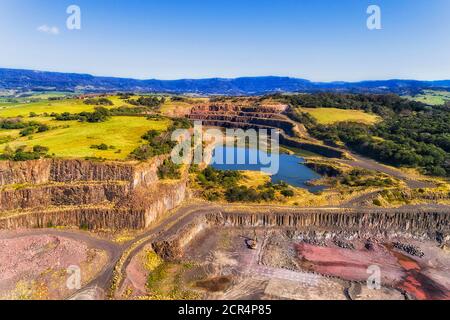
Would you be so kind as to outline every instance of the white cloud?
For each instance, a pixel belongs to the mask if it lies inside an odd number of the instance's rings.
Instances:
[[[60,32],[58,27],[53,26],[51,27],[47,25],[42,25],[37,28],[37,31],[44,33],[50,34],[53,35],[58,35]]]

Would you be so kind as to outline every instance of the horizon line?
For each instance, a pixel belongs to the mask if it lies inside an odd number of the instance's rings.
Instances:
[[[325,84],[342,83],[350,84],[355,83],[367,82],[390,81],[408,81],[427,82],[450,81],[450,77],[447,79],[438,79],[428,80],[409,78],[397,78],[375,79],[370,80],[368,79],[364,79],[356,81],[335,80],[329,81],[315,81],[305,78],[297,76],[277,75],[244,76],[228,77],[204,77],[194,78],[196,77],[188,78],[165,79],[157,78],[137,78],[125,76],[115,76],[99,75],[94,73],[63,71],[52,71],[29,68],[31,69],[25,68],[4,67],[0,66],[0,69],[7,70],[28,71],[45,73],[68,74],[85,75],[94,77],[105,78],[125,79],[139,81],[167,81],[212,80],[230,80],[254,78],[283,78],[307,81],[314,84],[321,83]]]

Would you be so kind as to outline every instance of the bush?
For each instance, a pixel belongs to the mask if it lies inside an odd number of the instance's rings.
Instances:
[[[20,136],[24,137],[27,136],[34,134],[37,130],[36,127],[28,127],[20,131]]]
[[[4,160],[19,161],[37,160],[48,155],[49,148],[42,146],[37,145],[32,148],[32,151],[26,151],[26,146],[21,146],[14,150],[10,147],[6,146],[3,153],[0,155],[0,159]]]
[[[158,168],[158,177],[161,179],[181,179],[180,166],[175,164],[170,160],[165,160],[162,165]]]
[[[48,153],[49,149],[50,148],[43,146],[37,145],[33,147],[33,152],[39,153],[40,154],[44,154]]]
[[[91,149],[103,150],[107,150],[109,149],[108,145],[107,145],[103,143],[99,145],[93,145],[92,144]]]
[[[286,197],[293,197],[294,195],[294,191],[290,189],[283,189],[281,192],[282,195]]]
[[[112,106],[114,105],[112,101],[106,98],[102,97],[103,98],[94,99],[96,98],[89,98],[84,100],[84,104],[91,105],[99,105],[108,106]]]
[[[104,122],[109,119],[111,115],[110,111],[103,107],[96,107],[94,112],[84,112],[77,114],[71,114],[67,112],[60,114],[56,114],[52,113],[52,116],[58,121],[73,121],[77,120],[81,122],[86,122],[95,123]]]

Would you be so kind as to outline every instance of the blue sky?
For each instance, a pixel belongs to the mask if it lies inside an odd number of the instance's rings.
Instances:
[[[300,77],[315,81],[360,80],[400,78],[406,79],[450,79],[450,0],[204,0],[0,0],[0,67],[21,68],[139,78],[143,79],[152,78],[166,79],[276,75]],[[65,24],[67,18],[66,9],[71,3],[80,6],[82,13],[82,30],[68,31]],[[366,9],[371,4],[378,4],[382,11],[382,30],[369,31],[366,26]]]

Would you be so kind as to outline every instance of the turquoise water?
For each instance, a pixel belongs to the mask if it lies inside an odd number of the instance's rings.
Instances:
[[[216,169],[223,170],[246,171],[262,171],[270,173],[270,165],[267,165],[267,158],[272,156],[265,152],[255,149],[251,149],[239,147],[225,147],[219,146],[214,150],[211,165]],[[324,186],[309,186],[307,182],[321,178],[321,176],[301,163],[305,162],[303,158],[293,155],[279,154],[279,169],[272,174],[271,179],[274,184],[283,181],[293,186],[303,188],[315,192],[323,190]],[[243,158],[245,156],[245,161],[241,162],[244,164],[236,164],[239,152]],[[234,152],[234,161],[226,161],[227,156],[231,158]]]

